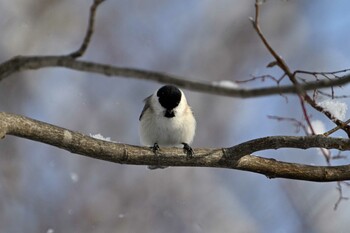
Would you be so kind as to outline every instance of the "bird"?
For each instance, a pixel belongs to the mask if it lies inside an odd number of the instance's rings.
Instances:
[[[153,94],[147,97],[144,101],[145,104],[139,118],[140,124],[139,132],[141,144],[145,146],[150,146],[155,153],[156,154],[160,147],[177,147],[183,145],[184,150],[189,157],[193,156],[194,152],[190,145],[194,139],[196,127],[196,121],[190,106],[188,105],[187,100],[182,90],[173,85],[165,85],[160,88]]]

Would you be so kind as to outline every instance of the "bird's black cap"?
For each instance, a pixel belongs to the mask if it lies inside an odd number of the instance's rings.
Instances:
[[[159,99],[159,104],[160,102],[161,106],[168,110],[171,110],[178,106],[181,100],[181,92],[176,86],[170,85],[166,85],[162,87],[157,91],[157,95]]]

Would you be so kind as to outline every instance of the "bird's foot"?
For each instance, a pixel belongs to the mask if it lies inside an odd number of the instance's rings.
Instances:
[[[192,148],[186,143],[181,143],[185,146],[183,148],[186,153],[188,157],[192,158],[194,156],[194,152]]]
[[[154,153],[157,157],[159,156],[158,152],[160,148],[158,144],[159,143],[153,143],[155,144],[151,147],[150,147]],[[162,169],[167,168],[167,166],[151,165],[150,166],[149,164],[148,169],[152,170],[157,169]]]
[[[155,154],[156,155],[158,156],[158,152],[160,148],[158,144],[159,143],[154,143],[155,144],[151,147],[149,148],[152,149],[152,150]]]

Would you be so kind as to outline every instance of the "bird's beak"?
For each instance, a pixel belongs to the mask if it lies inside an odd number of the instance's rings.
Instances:
[[[171,118],[175,116],[175,115],[173,110],[166,110],[165,113],[165,117]]]

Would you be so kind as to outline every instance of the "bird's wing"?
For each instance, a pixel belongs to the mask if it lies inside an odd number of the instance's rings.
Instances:
[[[150,102],[152,95],[148,96],[148,97],[144,99],[145,104],[143,109],[140,115],[139,119],[140,121],[145,111],[150,108]]]

